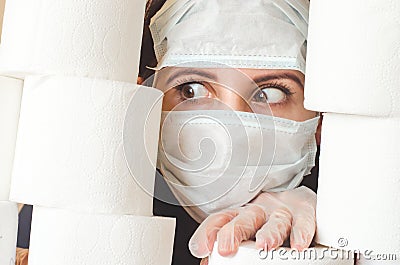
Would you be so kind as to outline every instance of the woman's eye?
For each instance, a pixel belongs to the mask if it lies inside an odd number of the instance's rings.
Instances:
[[[255,94],[253,98],[256,102],[263,102],[271,104],[274,104],[282,102],[286,99],[287,94],[280,89],[271,87],[272,88],[266,88],[262,89]]]
[[[198,98],[209,97],[210,95],[210,93],[208,89],[203,84],[199,83],[186,83],[179,86],[178,85],[178,90],[180,90],[181,96],[185,99],[193,99]]]

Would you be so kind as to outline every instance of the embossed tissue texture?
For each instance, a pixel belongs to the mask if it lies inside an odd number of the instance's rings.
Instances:
[[[17,202],[43,206],[72,209],[85,212],[152,216],[152,206],[158,138],[146,139],[145,132],[150,131],[158,135],[162,100],[162,93],[155,89],[122,82],[84,78],[53,76],[28,76],[25,81],[15,155],[14,168],[10,194],[10,199]],[[129,167],[125,157],[124,149],[135,149]],[[135,125],[124,128],[126,120]],[[128,107],[131,101],[135,106]],[[134,110],[126,113],[127,109]]]
[[[321,147],[319,170],[317,216],[317,232],[316,241],[323,245],[338,247],[338,241],[341,237],[347,242],[344,248],[349,250],[374,251],[374,253],[400,253],[400,212],[395,209],[400,203],[400,166],[399,162],[400,142],[400,118],[380,118],[328,113],[324,115],[322,130]]]
[[[144,18],[145,0],[132,1],[128,0],[116,0],[112,1],[102,0],[92,1],[70,0],[38,0],[34,1],[20,0],[8,0],[6,4],[0,53],[0,73],[14,76],[23,77],[28,74],[65,74],[86,77],[92,77],[136,83],[138,71],[142,31]]]
[[[306,79],[305,84],[305,108],[319,111],[373,116],[400,117],[400,0],[356,0],[352,1],[338,0],[336,1],[311,1],[308,42]]]
[[[29,260],[29,265],[52,265],[56,260],[58,265],[107,265],[111,264],[126,265],[148,265],[171,264],[175,229],[175,219],[171,218],[135,216],[129,215],[108,215],[82,214],[64,210],[39,207],[34,206],[33,210]]]

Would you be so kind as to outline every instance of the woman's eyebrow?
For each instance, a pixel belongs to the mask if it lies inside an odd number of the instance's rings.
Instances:
[[[216,79],[216,76],[213,74],[209,72],[203,71],[196,69],[185,68],[185,69],[175,71],[168,79],[167,82],[168,84],[181,75],[196,75],[210,79]]]
[[[304,85],[302,81],[297,75],[290,73],[281,73],[277,74],[265,75],[260,77],[256,77],[253,81],[257,84],[263,82],[271,81],[272,80],[276,80],[289,79],[293,81],[299,85],[300,87],[304,87]]]

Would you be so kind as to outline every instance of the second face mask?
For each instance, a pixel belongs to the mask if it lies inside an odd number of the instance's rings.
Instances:
[[[295,188],[300,184],[304,176],[309,173],[314,164],[316,150],[315,133],[318,123],[318,117],[302,122],[298,122],[266,115],[243,112],[220,110],[210,110],[206,111],[178,111],[162,112],[162,126],[159,145],[158,166],[172,191],[178,200],[195,220],[200,222],[210,214],[231,207],[238,207],[250,201],[262,191],[282,191]]]

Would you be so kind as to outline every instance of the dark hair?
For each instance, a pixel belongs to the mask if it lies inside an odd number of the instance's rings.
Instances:
[[[154,67],[157,63],[156,57],[154,51],[154,46],[152,38],[149,27],[150,21],[151,19],[163,5],[167,0],[148,0],[146,6],[144,21],[143,34],[142,40],[141,53],[139,71],[139,76],[146,79],[152,75],[155,72],[145,67],[148,66]]]

